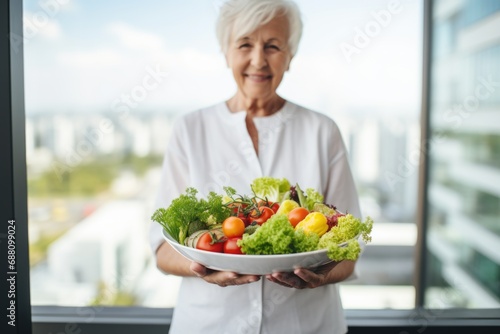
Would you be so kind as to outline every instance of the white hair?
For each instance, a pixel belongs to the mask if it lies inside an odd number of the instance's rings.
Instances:
[[[293,1],[285,0],[228,0],[221,6],[216,28],[217,37],[222,51],[225,55],[228,49],[233,31],[235,32],[235,39],[238,39],[253,32],[260,26],[266,24],[276,17],[283,15],[288,19],[290,35],[288,42],[288,46],[292,56],[297,52],[298,46],[302,33],[302,22],[300,12],[298,6]]]

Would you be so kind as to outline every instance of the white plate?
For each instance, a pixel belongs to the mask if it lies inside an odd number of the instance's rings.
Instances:
[[[163,235],[167,242],[175,248],[180,254],[193,261],[215,270],[228,271],[244,274],[264,275],[276,272],[288,272],[292,271],[296,268],[313,268],[327,263],[331,261],[327,256],[327,250],[320,250],[309,252],[278,255],[239,255],[210,252],[189,247],[180,244],[176,241],[163,229]],[[347,244],[348,243],[344,243],[340,246]]]

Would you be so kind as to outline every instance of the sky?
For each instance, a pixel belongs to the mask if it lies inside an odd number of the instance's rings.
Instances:
[[[233,95],[236,88],[230,71],[226,65],[215,36],[215,23],[221,0],[145,0],[141,1],[95,0],[24,0],[25,20],[25,88],[27,113],[109,111],[126,95],[136,94],[137,99],[130,102],[136,110],[151,110],[161,112],[184,112],[219,102]],[[392,114],[407,113],[416,116],[420,109],[422,28],[422,0],[297,0],[304,22],[303,36],[298,51],[278,91],[284,97],[302,105],[327,113],[351,113],[364,114],[374,112]],[[369,37],[348,58],[341,48],[353,50],[359,31]],[[162,73],[156,82],[146,81],[150,84],[145,91],[144,79],[153,72]],[[390,17],[380,24],[375,17],[394,9]]]

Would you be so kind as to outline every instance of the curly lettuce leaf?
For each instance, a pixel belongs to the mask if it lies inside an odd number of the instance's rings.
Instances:
[[[372,240],[370,234],[373,227],[373,221],[369,216],[363,224],[360,219],[356,218],[350,214],[347,215],[338,218],[338,225],[331,228],[331,230],[323,235],[320,239],[318,245],[318,249],[327,249],[329,258],[335,261],[346,259],[347,260],[355,260],[358,258],[361,251],[357,237],[361,236],[366,243]],[[338,246],[344,242],[348,242],[346,246]]]
[[[351,239],[347,244],[347,246],[342,246],[342,247],[337,244],[329,244],[327,248],[327,255],[331,260],[336,261],[349,260],[353,261],[357,260],[361,251],[361,248],[357,239]]]
[[[303,229],[299,229],[295,231],[294,242],[293,241],[294,252],[298,253],[303,252],[307,252],[316,250],[319,240],[319,236],[315,233],[306,233]]]
[[[261,255],[286,254],[293,253],[293,247],[295,232],[286,215],[277,214],[272,216],[269,220],[260,227],[252,234],[244,234],[242,240],[238,240],[238,244],[241,248],[242,252],[246,254]]]
[[[282,199],[285,193],[290,190],[290,185],[289,181],[285,178],[280,179],[276,178],[268,177],[261,177],[253,180],[251,187],[252,190],[256,196],[263,199],[267,198],[268,201],[275,202],[281,202]]]

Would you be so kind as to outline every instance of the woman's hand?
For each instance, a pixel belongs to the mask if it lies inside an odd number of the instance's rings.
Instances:
[[[205,280],[206,282],[219,285],[219,286],[224,287],[234,285],[239,285],[246,284],[258,281],[261,277],[257,275],[240,275],[234,272],[218,271],[206,268],[206,267],[196,262],[192,262],[190,266],[190,270],[197,276]]]
[[[336,283],[344,280],[351,275],[354,269],[355,262],[349,261],[343,261],[339,262],[330,262],[313,270],[310,270],[302,268],[295,269],[294,272],[284,273],[280,272],[271,274],[265,276],[268,280],[286,287],[299,289],[314,288],[328,284]]]

